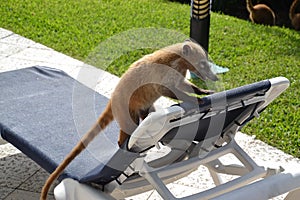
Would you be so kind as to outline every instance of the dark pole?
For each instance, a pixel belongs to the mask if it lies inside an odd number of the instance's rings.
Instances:
[[[191,9],[190,30],[190,37],[200,44],[208,53],[209,45],[209,36],[210,18],[211,0],[192,0],[191,5]]]

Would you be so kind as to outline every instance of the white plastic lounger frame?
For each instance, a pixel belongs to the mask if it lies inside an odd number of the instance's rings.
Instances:
[[[140,174],[156,189],[163,199],[176,199],[167,188],[165,184],[174,181],[172,180],[162,181],[160,177],[167,176],[171,173],[172,175],[179,168],[188,170],[187,174],[191,172],[190,170],[202,164],[208,167],[217,186],[209,190],[179,199],[196,199],[241,200],[253,200],[253,194],[255,194],[255,199],[260,200],[266,200],[288,192],[291,193],[284,199],[289,200],[297,200],[300,190],[300,171],[295,169],[292,171],[286,171],[282,172],[283,168],[274,169],[266,168],[258,166],[235,142],[234,138],[229,145],[224,148],[220,148],[214,151],[211,156],[209,156],[197,163],[190,162],[188,163],[180,163],[165,171],[158,171],[152,172],[151,168],[144,162],[142,163]],[[91,200],[108,199],[120,199],[152,189],[149,184],[146,188],[144,184],[140,185],[140,182],[136,183],[131,183],[131,186],[137,186],[130,190],[124,185],[119,185],[116,183],[112,183],[111,188],[115,187],[113,191],[110,195],[105,191],[98,190],[84,184],[81,184],[72,179],[64,179],[54,190],[56,200],[78,200],[87,199]],[[231,153],[238,157],[245,166],[246,167],[234,165],[225,166],[220,163],[217,159],[222,156],[227,154]],[[229,182],[221,184],[221,180],[217,173],[219,172],[225,174],[241,175],[242,176]]]
[[[121,199],[147,191],[154,188],[161,196],[164,199],[181,199],[185,200],[204,199],[226,199],[230,200],[239,199],[247,200],[258,199],[262,200],[272,198],[282,194],[289,193],[285,199],[292,200],[299,196],[300,192],[300,171],[296,169],[288,170],[282,168],[274,169],[258,166],[252,158],[236,143],[234,137],[237,129],[234,125],[231,130],[227,130],[225,135],[217,140],[217,145],[222,146],[212,150],[199,159],[200,146],[195,144],[191,150],[197,152],[194,156],[192,152],[189,158],[164,166],[164,165],[178,158],[178,154],[182,153],[179,146],[179,153],[173,148],[166,158],[156,160],[149,162],[144,159],[148,151],[145,151],[145,156],[138,157],[128,168],[126,174],[132,174],[133,178],[122,180],[122,176],[119,177],[119,182],[115,181],[109,183],[99,190],[87,185],[79,183],[72,179],[65,179],[55,188],[54,192],[56,200],[78,200],[87,199],[91,200],[108,199]],[[182,125],[191,121],[198,120],[201,116],[197,114],[191,116],[171,123],[170,119],[178,118],[183,114],[184,110],[178,106],[173,106],[162,111],[158,111],[152,114],[145,119],[136,130],[128,143],[128,147],[134,150],[142,150],[154,145],[158,146],[159,141],[167,131],[174,127]],[[216,186],[208,190],[195,194],[181,198],[176,198],[165,185],[187,175],[199,167],[201,165],[206,166],[209,170],[211,176]],[[263,97],[258,96],[249,100],[261,102],[261,98],[265,98],[261,107],[256,109],[257,113],[267,105],[289,86],[289,81],[282,77],[270,79],[271,87]],[[224,165],[218,158],[228,154],[232,154],[239,160],[242,165],[233,164],[229,165]],[[231,181],[224,183],[219,174],[239,175],[239,177]],[[152,122],[150,128],[147,119]],[[183,143],[183,149],[186,148]]]

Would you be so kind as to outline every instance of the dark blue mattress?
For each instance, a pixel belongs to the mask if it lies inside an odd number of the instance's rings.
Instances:
[[[86,87],[67,75],[62,71],[45,67],[33,67],[4,73],[0,74],[1,95],[0,104],[0,127],[1,137],[12,144],[50,173],[52,172],[79,140],[84,133],[91,127],[105,107],[108,100],[107,98]],[[91,176],[96,172],[103,170],[110,171],[97,178],[100,183],[105,183],[110,181],[127,167],[131,160],[138,155],[119,149],[117,144],[119,129],[117,124],[114,121],[109,127],[92,142],[88,149],[79,155],[70,165],[60,179],[70,177],[79,180],[85,179],[92,180]],[[113,156],[115,160],[120,160],[119,165],[111,166],[110,161]],[[128,159],[122,159],[125,155]]]

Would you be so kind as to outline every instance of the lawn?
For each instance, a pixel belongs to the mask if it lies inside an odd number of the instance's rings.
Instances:
[[[75,1],[57,0],[25,0],[21,1],[7,0],[0,3],[0,27],[8,29],[16,33],[78,59],[93,64],[119,76],[123,73],[132,62],[145,54],[170,43],[181,41],[189,35],[189,15],[190,9],[189,5],[163,0],[132,0],[128,1],[106,0],[79,0]],[[209,51],[211,59],[217,64],[231,69],[228,73],[221,75],[222,85],[227,89],[260,80],[280,76],[286,76],[291,82],[289,89],[267,108],[260,118],[256,119],[241,130],[247,134],[254,135],[265,142],[299,158],[300,158],[300,138],[299,134],[300,116],[300,33],[283,27],[268,27],[253,24],[247,21],[216,13],[211,13],[211,20]]]

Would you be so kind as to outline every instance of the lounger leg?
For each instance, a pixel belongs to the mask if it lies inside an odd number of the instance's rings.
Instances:
[[[217,186],[222,184],[223,182],[221,178],[218,174],[219,173],[217,173],[211,169],[209,167],[208,169],[210,174],[212,178],[215,185]]]
[[[174,200],[176,199],[163,182],[159,177],[157,173],[155,172],[150,172],[151,169],[146,166],[148,165],[146,164],[143,166],[148,169],[144,172],[140,174],[153,186],[163,199]]]

